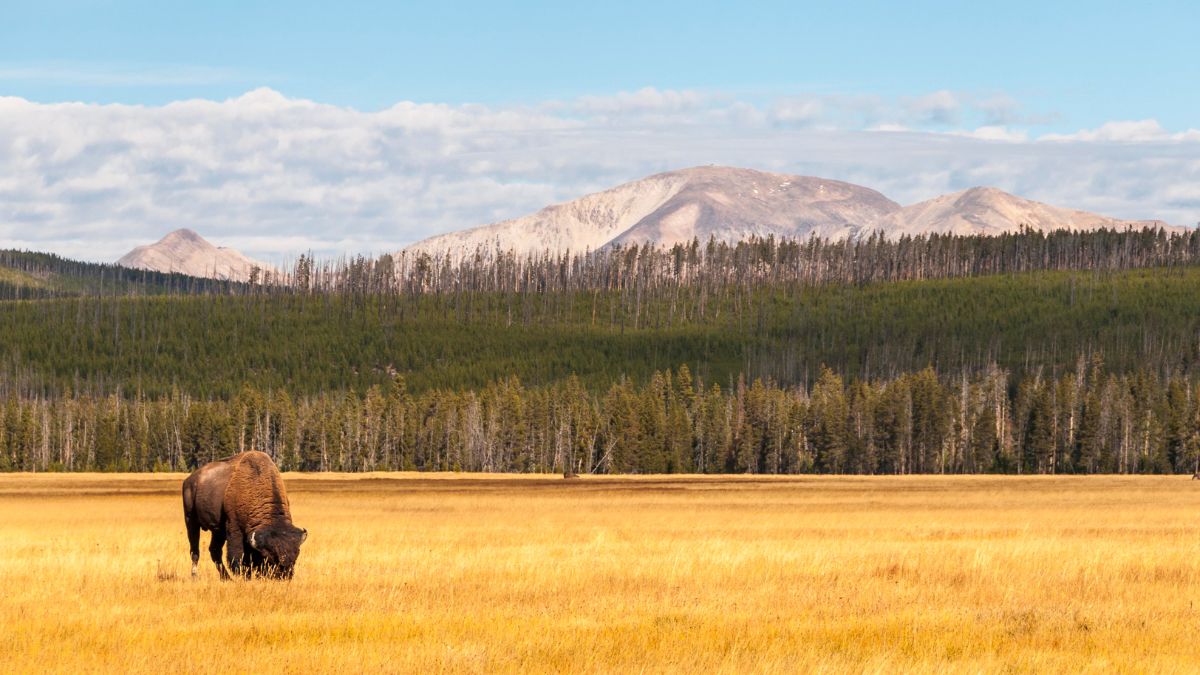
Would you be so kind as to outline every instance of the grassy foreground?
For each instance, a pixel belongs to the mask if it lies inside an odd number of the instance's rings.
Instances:
[[[1200,487],[1183,477],[647,478],[553,478],[371,474],[363,475],[287,475],[295,520],[311,532],[292,582],[220,582],[206,558],[199,581],[192,581],[178,494],[180,475],[0,475],[0,670],[16,672],[155,671],[207,672],[586,671],[1015,671],[1168,672],[1200,669],[1194,629],[1200,616]]]

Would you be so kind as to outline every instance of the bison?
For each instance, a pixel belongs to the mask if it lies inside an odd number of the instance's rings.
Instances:
[[[228,458],[209,463],[196,470],[185,479],[182,489],[184,514],[190,546],[193,579],[198,573],[200,529],[213,532],[209,552],[223,580],[240,573],[248,578],[254,574],[282,579],[290,579],[307,531],[292,524],[288,499],[279,471],[269,456],[259,451],[247,451]],[[227,545],[228,572],[221,560],[222,550]]]

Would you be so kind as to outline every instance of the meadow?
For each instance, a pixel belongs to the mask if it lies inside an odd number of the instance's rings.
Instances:
[[[363,672],[896,672],[1167,672],[1200,670],[1195,630],[1200,613],[1200,486],[1184,477],[589,477],[568,481],[553,476],[390,474],[286,474],[295,522],[310,531],[293,582],[219,581],[202,537],[201,577],[192,580],[178,492],[182,475],[0,474],[0,670],[7,672]]]

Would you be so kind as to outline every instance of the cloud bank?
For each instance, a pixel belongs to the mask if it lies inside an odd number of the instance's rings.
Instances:
[[[289,98],[265,88],[225,101],[187,100],[156,107],[70,103],[44,104],[0,96],[0,247],[31,248],[89,260],[111,260],[178,227],[192,227],[213,241],[270,261],[311,251],[323,256],[391,251],[426,236],[503,219],[659,171],[712,163],[829,177],[864,184],[906,204],[975,185],[991,185],[1034,199],[1124,218],[1156,218],[1187,226],[1200,221],[1200,130],[1168,131],[1154,120],[1118,121],[1077,133],[1033,136],[1018,103],[1004,96],[978,98],[946,91],[892,100],[866,96],[819,95],[750,102],[725,93],[647,90],[512,107],[401,102],[383,110],[368,112]]]

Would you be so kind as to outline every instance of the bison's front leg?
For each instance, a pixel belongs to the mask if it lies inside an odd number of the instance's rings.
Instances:
[[[244,564],[245,550],[245,545],[243,540],[243,536],[240,530],[229,529],[226,538],[226,554],[228,561],[230,573],[235,576],[239,574],[249,577],[251,570],[250,565]]]
[[[210,555],[219,573],[222,580],[228,579],[229,575],[222,561],[222,551],[224,547],[226,536],[224,530],[214,530],[212,536],[209,548]]]
[[[246,573],[247,577],[254,576],[264,576],[266,573],[266,564],[264,556],[259,552],[251,547],[246,547],[246,553],[242,561],[247,565],[247,569]]]

